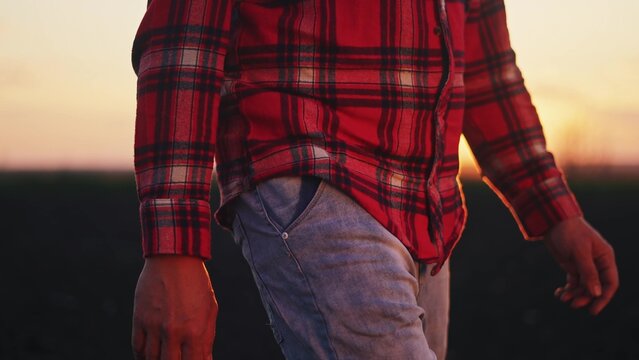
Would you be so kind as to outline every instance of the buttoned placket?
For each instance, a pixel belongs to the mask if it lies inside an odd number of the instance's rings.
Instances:
[[[437,9],[439,25],[436,28],[440,35],[444,71],[437,95],[433,112],[434,123],[432,136],[433,150],[433,160],[430,173],[427,179],[427,185],[429,201],[429,234],[437,249],[437,264],[431,269],[431,275],[437,274],[443,265],[444,259],[444,241],[442,231],[443,214],[441,196],[439,190],[439,183],[437,178],[438,166],[443,156],[444,148],[444,135],[443,133],[446,110],[450,95],[450,82],[453,71],[453,65],[454,61],[445,0],[438,0]]]

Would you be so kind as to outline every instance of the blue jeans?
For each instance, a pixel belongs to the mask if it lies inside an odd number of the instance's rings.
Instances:
[[[254,190],[243,193],[234,201],[235,217],[233,225],[234,238],[251,268],[275,337],[287,359],[444,359],[447,345],[449,302],[449,269],[447,264],[435,277],[429,275],[431,266],[415,261],[401,242],[352,199],[320,178],[305,176],[272,178],[258,184]]]

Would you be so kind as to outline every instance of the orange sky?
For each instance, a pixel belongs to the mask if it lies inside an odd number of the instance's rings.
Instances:
[[[132,169],[135,102],[135,77],[130,65],[130,50],[134,34],[146,5],[146,0],[89,1],[85,0],[22,0],[0,2],[0,169],[37,168],[105,168]],[[639,23],[635,18],[639,11],[639,0],[619,0],[607,2],[591,0],[540,0],[532,1],[506,0],[513,46],[545,128],[550,149],[560,162],[631,164],[639,165],[639,92],[634,84],[639,84],[639,40]],[[474,162],[463,145],[462,160],[468,165]]]

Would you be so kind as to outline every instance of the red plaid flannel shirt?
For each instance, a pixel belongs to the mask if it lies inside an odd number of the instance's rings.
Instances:
[[[583,214],[546,145],[542,127],[510,47],[503,0],[150,0],[133,45],[132,62],[138,76],[135,145],[135,168],[140,206],[144,256],[159,254],[183,254],[210,258],[211,222],[210,195],[214,162],[223,204],[214,215],[217,222],[229,230],[232,220],[228,201],[263,180],[280,175],[315,175],[344,191],[405,244],[416,259],[442,266],[460,237],[468,216],[458,176],[458,144],[463,133],[474,153],[484,179],[510,209],[526,239],[537,240],[556,222]]]

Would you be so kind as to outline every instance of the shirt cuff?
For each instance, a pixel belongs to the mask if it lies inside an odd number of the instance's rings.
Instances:
[[[530,187],[516,197],[510,200],[509,208],[516,220],[521,232],[526,240],[531,241],[535,241],[542,240],[547,232],[555,225],[564,220],[575,217],[583,216],[583,212],[574,195],[569,188],[563,176],[549,178],[542,182]]]
[[[209,203],[202,200],[180,199],[153,199],[141,202],[139,210],[142,230],[142,240],[143,256],[148,257],[153,255],[166,254],[198,256],[206,260],[211,259],[211,209]]]

